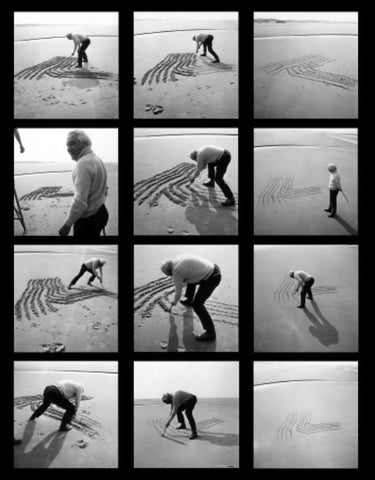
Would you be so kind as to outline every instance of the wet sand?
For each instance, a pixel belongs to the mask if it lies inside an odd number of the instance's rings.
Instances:
[[[15,305],[14,336],[14,348],[16,352],[53,352],[63,344],[65,352],[117,352],[118,307],[117,292],[118,288],[117,267],[117,252],[114,247],[88,246],[48,246],[19,246],[15,252],[14,263],[14,301]],[[71,290],[66,290],[69,283],[78,272],[83,261],[96,256],[106,258],[107,264],[103,267],[104,291],[96,279],[91,287],[86,284],[90,276],[86,273]]]
[[[117,468],[118,464],[117,451],[118,447],[117,406],[117,374],[105,373],[77,372],[19,372],[15,371],[14,403],[14,437],[22,439],[22,443],[14,448],[14,468]],[[58,432],[63,411],[52,404],[45,413],[34,422],[27,421],[31,414],[40,403],[41,394],[47,385],[59,380],[63,380],[67,378],[85,383],[85,394],[81,402],[79,410],[72,423],[73,429],[68,432]]]
[[[211,245],[207,246],[179,245],[166,246],[162,245],[143,246],[137,245],[135,249],[134,278],[134,351],[163,351],[167,352],[204,351],[238,351],[238,255],[236,246],[225,246]],[[192,309],[179,304],[173,308],[172,314],[166,311],[174,296],[174,286],[170,279],[162,274],[160,266],[164,258],[173,258],[182,253],[194,253],[202,256],[219,265],[222,275],[222,281],[206,303],[206,307],[210,313],[216,328],[217,338],[215,342],[197,342],[194,336],[203,333],[203,328],[198,318]]]
[[[328,362],[294,362],[256,362],[254,368],[255,379],[254,394],[254,468],[358,468],[358,377],[355,367],[348,369],[347,362],[343,362],[343,367],[337,366],[340,362],[335,362],[338,376]],[[273,383],[265,384],[272,379]]]
[[[190,430],[176,430],[177,423],[174,419],[164,438],[160,437],[169,412],[168,406],[161,403],[160,399],[150,400],[135,400],[134,413],[134,468],[238,468],[239,464],[239,405],[237,399],[211,399],[199,398],[193,413],[197,424],[198,438],[194,440],[189,440]]]
[[[255,351],[301,352],[305,351],[318,352],[354,352],[358,351],[358,247],[349,245],[283,246],[256,246],[254,252],[254,345]],[[294,293],[297,282],[288,276],[288,271],[301,269],[307,271],[316,279],[312,289],[314,301],[306,300],[306,309],[297,309],[300,299],[300,293]]]
[[[202,183],[208,180],[206,168],[189,190],[187,186],[196,166],[189,156],[190,152],[205,145],[216,145],[227,149],[231,154],[231,161],[224,177],[238,201],[238,138],[234,130],[220,135],[220,128],[216,131],[189,135],[176,129],[170,129],[163,134],[163,130],[147,132],[145,128],[135,137],[134,172],[134,235],[238,235],[238,204],[234,207],[222,207],[221,203],[225,198],[219,187],[207,188]]]

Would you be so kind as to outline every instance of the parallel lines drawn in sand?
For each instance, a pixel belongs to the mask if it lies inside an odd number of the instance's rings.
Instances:
[[[357,80],[353,78],[344,75],[328,72],[319,68],[336,60],[327,58],[322,55],[315,55],[309,54],[304,56],[282,61],[268,63],[257,69],[273,76],[281,73],[285,73],[293,77],[316,82],[322,83],[336,87],[346,89],[353,89],[357,84]]]
[[[170,278],[160,278],[150,282],[134,289],[134,313],[138,313],[143,317],[152,317],[154,308],[158,306],[166,312],[169,312],[170,301],[169,297],[174,293],[175,289],[173,282]],[[238,326],[238,306],[221,302],[215,297],[211,297],[212,300],[207,300],[206,305],[212,315],[215,322],[227,324],[234,326]]]
[[[258,196],[258,205],[264,207],[277,204],[276,203],[280,204],[284,201],[297,198],[320,194],[321,192],[321,188],[317,187],[293,188],[294,181],[294,177],[281,177],[271,177],[266,186]]]
[[[118,75],[112,73],[90,68],[90,70],[83,68],[76,69],[77,59],[70,57],[56,56],[44,62],[23,69],[15,75],[15,79],[26,79],[30,80],[33,79],[40,80],[41,78],[46,76],[54,78],[87,78],[101,80],[118,80]]]
[[[15,307],[15,316],[18,321],[22,320],[24,314],[28,320],[32,320],[32,316],[39,317],[41,314],[46,315],[50,312],[56,312],[60,309],[56,305],[68,305],[99,296],[116,297],[116,295],[106,290],[99,289],[76,289],[72,291],[66,288],[59,277],[52,278],[30,279],[25,290],[17,301]]]
[[[297,300],[296,298],[297,294],[295,293],[296,283],[289,275],[286,275],[281,283],[278,288],[274,291],[273,296],[273,301],[277,303],[282,303],[287,302],[292,300]],[[320,295],[334,294],[337,293],[336,287],[328,285],[319,285],[315,286],[315,283],[312,288],[313,296]]]
[[[315,423],[311,423],[311,412],[306,412],[296,411],[288,414],[285,420],[277,430],[276,435],[277,440],[282,442],[292,440],[295,432],[308,435],[322,432],[342,429],[340,423],[336,422]]]
[[[78,412],[71,422],[73,427],[82,433],[87,435],[92,438],[99,435],[99,430],[102,429],[102,425],[88,416]],[[30,405],[31,410],[34,411],[42,404],[43,400],[42,395],[36,395],[32,396],[15,397],[14,401],[14,405],[17,409],[21,409]],[[52,404],[43,414],[49,417],[61,421],[64,413],[64,411]],[[81,399],[83,401],[91,400],[94,398],[83,395]]]
[[[213,73],[232,71],[237,69],[232,65],[221,63],[213,63],[206,59],[197,56],[193,53],[169,53],[166,57],[153,67],[146,72],[142,78],[141,85],[148,83],[150,86],[153,82],[157,84],[161,82],[166,83],[168,80],[174,82],[178,80],[177,76],[182,76],[189,77]]]
[[[59,192],[64,187],[58,186],[44,186],[24,195],[20,199],[20,201],[25,200],[40,200],[46,198],[50,198],[69,197],[74,196],[74,192],[71,191],[67,192]]]
[[[170,425],[168,429],[164,438],[168,438],[167,439],[183,445],[186,445],[188,439],[190,435],[190,429],[182,430],[178,430],[174,427]],[[211,419],[207,419],[196,423],[197,428],[198,432],[201,431],[208,430],[213,427],[224,422],[224,421],[217,418],[213,418]],[[160,435],[163,432],[165,424],[165,419],[158,418],[149,421],[148,423],[153,426]]]
[[[147,202],[149,207],[154,207],[158,206],[161,197],[164,196],[173,203],[184,207],[192,203],[192,195],[196,195],[206,200],[209,194],[207,187],[200,185],[190,185],[189,182],[192,175],[197,167],[187,162],[184,162],[176,166],[146,179],[137,182],[134,186],[134,200],[139,206]],[[215,192],[217,201],[220,202],[226,199],[220,190],[216,188]],[[235,200],[238,201],[238,194],[234,193]]]

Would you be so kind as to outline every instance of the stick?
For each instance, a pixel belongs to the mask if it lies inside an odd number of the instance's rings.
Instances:
[[[341,192],[348,204],[349,204],[349,202],[346,196],[342,190],[341,191]]]

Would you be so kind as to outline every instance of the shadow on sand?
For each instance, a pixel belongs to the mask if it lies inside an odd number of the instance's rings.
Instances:
[[[31,440],[34,434],[36,422],[27,422],[23,435],[21,444],[14,448],[14,468],[48,468],[60,452],[66,439],[66,432],[61,432],[58,430],[52,432],[48,435],[45,438],[29,451],[26,452],[27,445]]]
[[[217,446],[229,447],[234,446],[239,446],[239,435],[235,434],[215,432],[215,433],[198,432],[198,438],[195,440],[202,440],[207,441]]]
[[[194,323],[192,310],[189,308],[183,313],[183,325],[182,342],[184,347],[186,351],[191,351],[212,352],[216,351],[216,341],[210,342],[200,342],[196,340],[194,332]],[[174,318],[173,314],[170,314],[169,320],[170,324],[170,328],[169,335],[167,351],[172,352],[177,352],[179,345],[179,340],[177,332],[177,327]]]
[[[334,218],[347,232],[348,234],[353,236],[358,235],[358,231],[354,228],[340,216],[336,214]]]
[[[311,304],[314,310],[315,314],[310,311],[306,308],[303,311],[313,325],[308,328],[312,336],[316,337],[323,346],[327,347],[339,343],[339,335],[336,329],[324,316],[321,311],[315,300],[311,300]]]

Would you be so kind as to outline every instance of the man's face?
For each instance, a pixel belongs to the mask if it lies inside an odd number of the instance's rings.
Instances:
[[[77,160],[81,151],[83,150],[84,146],[76,137],[72,136],[68,137],[66,145],[67,145],[67,150],[69,154],[72,158],[73,160]]]

